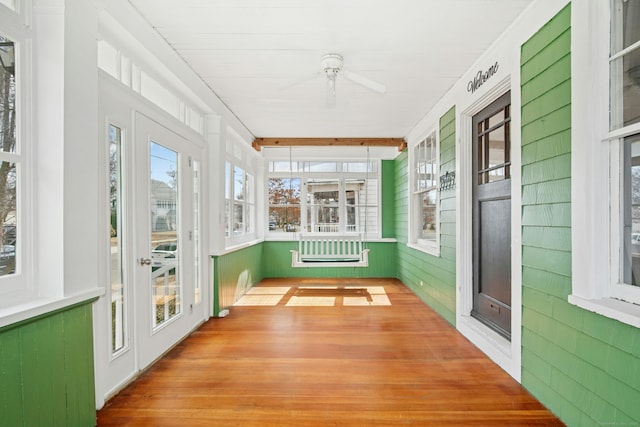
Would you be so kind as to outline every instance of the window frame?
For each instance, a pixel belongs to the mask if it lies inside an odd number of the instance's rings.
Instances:
[[[438,126],[432,126],[415,142],[409,146],[409,158],[408,162],[409,168],[409,239],[408,246],[434,256],[440,256],[440,197],[439,182],[441,162],[440,161],[440,138]],[[432,137],[435,148],[435,155],[433,159],[435,163],[435,186],[424,189],[418,188],[418,162],[421,160],[416,152],[422,143],[426,143]],[[422,238],[421,233],[423,219],[422,204],[421,202],[424,192],[435,191],[435,239],[431,240]]]
[[[364,239],[380,239],[382,234],[381,211],[381,159],[369,159],[351,158],[344,160],[309,158],[286,159],[282,158],[270,158],[266,160],[265,185],[265,236],[270,240],[290,240],[299,233],[308,234],[349,234],[360,235]],[[300,180],[300,202],[298,206],[300,211],[299,225],[293,233],[274,231],[269,229],[269,180],[273,178]],[[310,179],[331,179],[337,181],[338,200],[337,204],[339,220],[337,230],[325,231],[307,231],[308,223],[306,216],[309,208],[307,187],[306,183]],[[375,205],[363,203],[356,198],[356,204],[348,204],[347,195],[348,190],[347,185],[350,179],[375,180],[376,190],[377,195]],[[376,209],[376,231],[361,229],[354,231],[348,231],[348,208]],[[371,170],[365,171],[348,171],[348,164],[363,163],[371,163]],[[324,172],[313,169],[320,163],[336,163],[336,170]],[[293,171],[272,171],[271,165],[277,163],[290,165]]]
[[[0,161],[9,161],[16,164],[16,239],[18,243],[15,249],[15,273],[5,276],[0,276],[0,309],[33,299],[37,294],[38,289],[33,280],[32,270],[33,266],[28,248],[32,247],[33,237],[30,232],[33,228],[30,224],[33,201],[33,195],[30,177],[28,171],[32,169],[32,152],[30,139],[29,124],[31,120],[27,106],[27,101],[31,88],[31,82],[28,77],[31,64],[31,52],[29,40],[32,34],[29,27],[18,25],[26,21],[26,14],[21,12],[20,8],[21,4],[17,2],[15,11],[0,3],[0,8],[7,10],[0,13],[0,34],[14,42],[15,67],[14,76],[15,80],[16,140],[14,153],[0,153]]]
[[[229,143],[224,164],[224,187],[223,196],[224,204],[222,209],[223,215],[223,227],[222,234],[225,244],[225,249],[231,249],[255,240],[257,235],[257,205],[258,201],[256,191],[258,183],[256,170],[253,166],[255,160],[247,155],[233,150]],[[236,234],[233,229],[235,207],[240,205],[243,215],[243,223]],[[242,171],[242,199],[236,199],[235,184],[235,173],[237,169]]]
[[[636,327],[640,327],[640,288],[620,282],[623,275],[623,228],[624,201],[622,173],[624,164],[623,151],[625,137],[640,134],[640,122],[612,129],[609,107],[612,97],[610,60],[616,54],[611,54],[612,23],[611,18],[615,0],[608,2],[579,2],[572,5],[572,174],[572,273],[571,292],[567,301],[577,306]]]

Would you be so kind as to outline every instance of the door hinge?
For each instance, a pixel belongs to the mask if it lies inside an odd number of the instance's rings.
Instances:
[[[193,235],[192,231],[189,231],[188,233],[188,237],[191,242],[192,240]]]
[[[191,167],[192,167],[192,158],[190,155],[188,158],[188,166]]]

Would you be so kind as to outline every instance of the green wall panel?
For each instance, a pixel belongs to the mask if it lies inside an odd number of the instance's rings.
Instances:
[[[268,241],[263,243],[264,249],[264,277],[274,278],[285,277],[396,277],[396,244],[392,242],[366,242],[366,246],[369,250],[369,267],[335,267],[331,268],[313,267],[291,267],[291,257],[290,250],[297,249],[298,243],[296,239],[291,241]]]
[[[213,256],[214,304],[214,316],[217,316],[221,310],[231,306],[251,287],[264,278],[263,269],[263,244],[256,244],[219,256]]]
[[[573,426],[632,425],[640,420],[640,337],[637,329],[581,309],[566,302],[571,289],[571,186],[576,184],[571,182],[571,51],[571,6],[568,5],[523,45],[521,50],[522,118],[522,291],[523,313],[522,344],[522,384],[566,423]]]
[[[398,278],[422,299],[449,322],[455,325],[455,300],[456,266],[455,262],[456,244],[456,210],[455,191],[449,190],[440,192],[440,256],[434,256],[408,247],[408,222],[409,210],[408,153],[406,151],[395,159],[395,195],[396,217],[395,224],[398,243]],[[440,173],[455,172],[455,107],[453,107],[441,117],[439,122],[440,148]]]
[[[382,204],[381,208],[382,218],[382,238],[394,237],[394,226],[395,210],[394,195],[395,185],[394,162],[389,160],[382,160],[381,180],[382,178],[381,187],[382,194],[381,197]]]
[[[3,328],[0,333],[0,424],[8,426],[94,426],[96,421],[95,410],[92,317],[91,304],[88,302]]]

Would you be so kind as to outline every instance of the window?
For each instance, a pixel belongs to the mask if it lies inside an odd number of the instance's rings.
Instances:
[[[21,223],[22,206],[20,206],[20,190],[23,184],[22,176],[23,164],[16,125],[19,121],[17,104],[19,100],[16,78],[16,46],[15,41],[0,34],[0,220],[2,224],[0,231],[0,284],[8,285],[12,279],[19,275],[23,246]]]
[[[123,265],[124,261],[122,247],[123,249],[122,192],[123,185],[122,174],[122,137],[123,132],[120,127],[110,124],[108,128],[109,164],[110,246],[110,277],[111,319],[111,348],[112,354],[116,354],[125,348],[127,340],[126,334],[127,330],[125,326],[127,306],[125,281]]]
[[[377,162],[363,161],[340,162],[332,161],[270,161],[268,175],[268,196],[269,204],[267,216],[268,232],[273,235],[291,232],[344,234],[351,233],[373,236],[379,235],[379,179]]]
[[[255,215],[254,176],[246,171],[241,167],[226,161],[225,168],[225,235],[229,238],[243,236],[254,233],[253,219]]]
[[[411,155],[412,174],[411,187],[412,196],[411,235],[411,241],[419,247],[431,250],[437,250],[438,246],[439,232],[438,209],[438,190],[439,156],[436,132],[434,131],[412,148]]]
[[[17,199],[18,179],[17,170],[20,164],[20,158],[17,154],[16,137],[16,90],[15,67],[15,45],[13,41],[5,37],[0,37],[0,156],[0,220],[2,221],[0,255],[0,276],[13,275],[16,271],[16,247],[18,243],[17,238]]]
[[[572,40],[585,40],[595,33],[601,35],[595,43],[575,43],[572,50],[572,294],[569,298],[570,302],[584,308],[635,326],[640,328],[640,198],[640,25],[640,0],[611,0],[608,4],[604,2],[578,2],[572,4]]]
[[[640,132],[634,130],[632,126],[640,123],[640,25],[640,0],[615,0],[613,3],[611,25],[611,43],[609,63],[610,69],[610,130],[629,129],[629,135],[619,140],[611,140],[611,157],[617,161],[612,164],[619,175],[619,228],[613,232],[621,234],[619,255],[621,270],[616,284],[613,288],[612,296],[638,303],[640,299],[640,237]]]

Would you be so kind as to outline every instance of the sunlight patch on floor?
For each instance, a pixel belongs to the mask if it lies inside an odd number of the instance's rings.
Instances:
[[[291,307],[298,306],[387,306],[392,305],[383,286],[327,286],[310,284],[303,286],[285,286],[281,287],[257,286],[252,288],[233,305],[238,306],[271,306],[282,305]]]
[[[234,305],[237,306],[273,306],[277,305],[284,296],[284,294],[274,295],[264,294],[266,295],[254,295],[246,294],[238,300]]]
[[[280,295],[284,296],[292,287],[257,287],[253,287],[245,294],[252,295]]]

